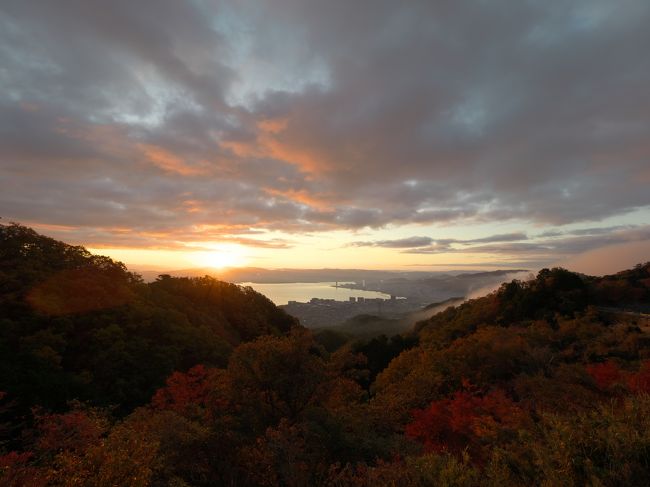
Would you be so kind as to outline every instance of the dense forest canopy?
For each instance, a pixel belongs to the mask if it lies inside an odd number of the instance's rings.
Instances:
[[[14,224],[0,226],[0,486],[119,485],[150,486],[408,486],[649,485],[650,473],[650,262],[611,276],[590,277],[559,269],[543,269],[532,281],[511,281],[491,294],[449,308],[420,323],[404,335],[347,341],[328,336],[319,340],[254,290],[206,278],[174,278],[164,275],[148,285],[121,264],[40,235],[27,228]]]
[[[0,233],[0,375],[4,392],[28,405],[34,404],[59,410],[71,399],[90,400],[95,405],[116,406],[124,412],[146,403],[168,375],[177,370],[185,370],[199,363],[214,366],[224,366],[232,349],[240,343],[260,336],[286,334],[297,322],[254,290],[208,278],[174,278],[162,275],[155,282],[146,284],[135,274],[128,272],[124,265],[105,257],[93,255],[82,247],[71,246],[46,237],[20,225],[1,225]]]

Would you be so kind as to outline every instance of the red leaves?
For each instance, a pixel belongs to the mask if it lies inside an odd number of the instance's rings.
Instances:
[[[0,455],[0,484],[4,487],[44,487],[48,484],[48,480],[47,476],[42,469],[33,466],[29,463],[34,455],[30,452],[26,452],[20,453],[13,451],[4,455]]]
[[[591,364],[586,367],[586,370],[596,383],[599,389],[603,390],[607,390],[613,385],[621,382],[621,372],[618,366],[615,362],[608,360],[607,362],[595,364]]]
[[[414,421],[405,427],[406,435],[421,442],[427,451],[439,452],[445,450],[459,453],[467,447],[474,448],[480,448],[480,443],[484,440],[495,439],[503,430],[515,430],[522,424],[525,418],[525,413],[499,389],[481,396],[467,391],[457,391],[452,397],[433,402],[427,409],[413,411]]]
[[[81,409],[75,409],[64,414],[49,414],[37,416],[37,427],[39,434],[38,440],[36,444],[39,450],[56,453],[62,451],[82,452],[92,445],[97,444],[108,428],[107,421],[92,411],[85,411]]]
[[[642,394],[640,393],[650,394],[650,360],[647,360],[642,363],[638,372],[630,375],[627,379],[627,384],[630,391],[636,394]]]
[[[165,387],[158,390],[153,397],[151,403],[154,408],[161,409],[171,410],[181,414],[184,414],[198,406],[202,407],[206,406],[209,398],[211,387],[211,380],[216,372],[212,369],[207,368],[203,365],[197,365],[185,373],[175,372],[167,379]]]
[[[451,417],[450,406],[451,400],[447,399],[439,401],[435,401],[426,409],[413,411],[413,415],[414,421],[406,426],[405,431],[407,436],[421,442],[427,451],[439,451],[444,450],[447,446],[451,449],[457,449],[459,443],[463,443],[463,439],[459,434],[455,434],[454,430],[451,425]]]
[[[0,455],[0,473],[6,469],[14,468],[17,466],[23,466],[27,464],[33,455],[31,452],[26,452],[20,453],[13,451],[4,455]]]
[[[618,365],[614,362],[610,360],[603,363],[586,365],[586,370],[596,383],[599,389],[606,391],[610,390],[613,386],[618,385],[623,389],[626,385],[629,392],[636,394],[650,394],[650,359],[641,363],[638,372],[629,372],[621,371]]]

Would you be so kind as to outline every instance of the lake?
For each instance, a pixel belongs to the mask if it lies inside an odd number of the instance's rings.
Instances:
[[[237,284],[244,286],[249,286],[267,297],[277,305],[282,305],[286,304],[290,301],[307,302],[312,298],[333,299],[340,301],[347,301],[351,297],[380,298],[388,299],[390,296],[381,292],[348,289],[340,287],[336,288],[334,282],[300,283],[259,283],[246,282]]]

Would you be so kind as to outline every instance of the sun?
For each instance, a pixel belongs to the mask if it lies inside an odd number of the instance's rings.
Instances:
[[[230,267],[238,267],[243,265],[247,262],[243,251],[240,247],[232,246],[221,246],[213,250],[201,252],[196,252],[192,259],[195,264],[204,267],[208,267],[218,269]]]

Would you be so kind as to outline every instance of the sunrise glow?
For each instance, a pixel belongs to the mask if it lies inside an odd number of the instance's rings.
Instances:
[[[193,253],[188,255],[188,259],[197,267],[205,267],[217,269],[232,267],[238,267],[246,265],[247,261],[243,249],[235,246],[222,246],[213,250]]]
[[[0,0],[0,487],[74,485],[296,487],[360,487],[452,485],[460,487],[650,485],[650,0],[408,0]]]
[[[650,203],[647,130],[650,118],[646,109],[650,77],[645,50],[647,1],[631,0],[626,8],[614,9],[607,1],[579,0],[559,16],[548,2],[474,3],[452,2],[447,10],[434,3],[373,5],[343,2],[340,8],[277,2],[153,2],[151,14],[146,6],[111,5],[104,16],[63,0],[38,9],[29,2],[11,2],[0,11],[1,30],[0,119],[0,218],[30,226],[49,235],[125,262],[133,271],[246,266],[268,268],[341,267],[375,269],[539,268],[556,264],[593,268],[592,252],[613,246],[621,249],[611,269],[632,265],[632,257],[650,248]]]

